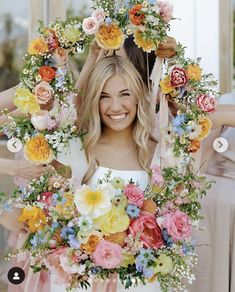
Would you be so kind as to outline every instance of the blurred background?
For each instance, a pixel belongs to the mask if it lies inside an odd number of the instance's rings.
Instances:
[[[187,56],[193,58],[202,57],[202,67],[208,72],[213,72],[219,82],[218,88],[222,93],[235,91],[235,36],[234,32],[235,14],[235,0],[169,0],[174,6],[174,16],[178,18],[171,23],[172,30],[169,35],[175,37],[180,42],[187,46]],[[38,20],[40,19],[47,23],[54,20],[58,17],[65,19],[69,17],[78,15],[83,17],[89,14],[90,1],[82,0],[0,0],[0,91],[10,88],[18,83],[24,55],[27,49],[28,42],[37,35]],[[10,194],[14,187],[13,181],[10,177],[0,176],[0,190]],[[85,60],[87,52],[85,51],[73,57],[72,62],[74,70],[78,74]],[[6,245],[7,232],[0,227],[0,260],[2,259],[7,250]],[[0,137],[0,157],[13,158],[11,154],[6,148],[6,138]],[[0,279],[0,292],[6,291],[6,285]],[[0,277],[6,267],[3,261],[0,266]]]

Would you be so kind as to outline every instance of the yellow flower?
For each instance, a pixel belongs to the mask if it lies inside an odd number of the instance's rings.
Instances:
[[[124,180],[122,178],[118,177],[114,177],[111,182],[111,183],[115,189],[123,189],[124,187]]]
[[[80,40],[81,32],[77,29],[73,27],[68,27],[70,28],[66,28],[64,31],[64,35],[70,42],[74,44]]]
[[[76,192],[74,200],[76,206],[78,211],[83,215],[88,215],[94,218],[98,217],[106,213],[106,212],[110,210],[111,206],[111,200],[115,195],[115,190],[111,184],[109,183],[104,183],[106,184],[101,184],[95,189],[90,188],[89,186],[85,185],[79,190]]]
[[[42,230],[46,224],[46,217],[43,211],[39,208],[35,206],[28,206],[30,207],[25,207],[22,211],[20,217],[19,215],[18,221],[27,223],[31,232],[35,232],[39,230]]]
[[[97,227],[99,229],[105,234],[111,234],[124,231],[128,228],[130,224],[130,220],[128,216],[124,210],[115,206],[112,206],[111,210],[103,215],[95,219],[94,223]]]
[[[211,126],[212,128],[212,123],[210,119],[205,117],[199,119],[199,124],[201,127],[201,133],[198,137],[197,139],[199,140],[203,140],[206,136],[207,137],[210,132]]]
[[[40,37],[38,38],[37,38],[31,41],[31,42],[28,49],[28,53],[31,55],[43,54],[47,52],[48,52],[48,46],[44,39]]]
[[[62,216],[69,218],[73,216],[73,211],[75,207],[74,204],[74,195],[70,193],[67,193],[63,195],[66,200],[65,202],[58,203],[55,208],[58,213]]]
[[[146,39],[141,31],[137,30],[134,33],[134,41],[138,47],[138,48],[142,48],[144,52],[150,52],[157,49],[158,43],[156,43],[152,40],[150,39]]]
[[[19,110],[23,113],[27,113],[34,114],[38,113],[40,110],[40,106],[37,101],[36,96],[31,93],[28,89],[22,88],[17,88],[16,90],[14,100],[13,98],[14,103]]]
[[[123,259],[121,265],[122,267],[127,268],[129,264],[130,265],[131,265],[135,263],[135,259],[134,255],[133,255],[129,253],[123,253]]]
[[[102,48],[109,50],[110,49],[118,49],[123,45],[124,41],[124,35],[120,28],[115,24],[112,24],[108,25],[105,24],[101,25],[96,35],[96,41],[98,45]]]
[[[54,155],[53,151],[50,147],[43,134],[39,134],[32,138],[25,144],[24,149],[25,158],[35,163],[36,164],[48,164],[54,159]]]
[[[174,91],[174,87],[170,84],[170,79],[168,75],[167,77],[166,77],[160,81],[160,85],[161,89],[164,94],[167,94],[173,91]]]
[[[202,76],[202,69],[197,65],[193,64],[189,64],[187,70],[186,70],[188,78],[194,81],[200,81]]]
[[[86,253],[91,254],[95,251],[96,247],[101,240],[101,237],[100,237],[96,235],[91,235],[88,240],[85,244],[81,244],[81,249],[86,251]]]
[[[167,274],[168,273],[172,270],[173,266],[172,259],[168,256],[164,254],[162,254],[156,259],[154,268],[153,268],[155,273]]]

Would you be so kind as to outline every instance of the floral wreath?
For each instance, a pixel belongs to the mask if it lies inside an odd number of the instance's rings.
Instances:
[[[191,166],[191,154],[199,149],[201,140],[207,136],[212,125],[206,114],[215,110],[215,99],[218,94],[211,88],[216,84],[211,74],[203,74],[199,58],[195,61],[185,58],[183,48],[179,45],[176,57],[166,62],[166,72],[160,83],[160,93],[176,104],[179,110],[168,128],[162,129],[162,135],[169,144],[168,162],[162,169],[154,164],[149,171],[149,183],[144,191],[132,180],[125,184],[121,177],[111,179],[111,172],[107,173],[103,180],[99,181],[95,189],[85,185],[75,191],[68,181],[54,172],[46,173],[37,180],[33,180],[24,188],[18,188],[7,201],[2,193],[0,199],[3,211],[10,211],[15,204],[22,207],[22,212],[18,220],[27,223],[30,233],[23,247],[6,258],[26,252],[31,255],[33,271],[48,270],[60,274],[59,279],[70,289],[89,286],[89,278],[93,276],[109,281],[118,275],[125,287],[159,281],[162,291],[182,291],[185,287],[185,281],[191,283],[194,278],[192,268],[196,261],[195,244],[192,239],[192,228],[197,227],[200,219],[200,199],[211,185],[204,176],[200,176]],[[41,36],[31,43],[25,58],[26,63],[23,70],[21,87],[17,89],[14,102],[25,116],[14,118],[12,124],[3,128],[9,137],[16,137],[22,141],[26,158],[36,163],[48,163],[56,152],[61,151],[64,145],[73,137],[78,136],[75,125],[76,117],[75,110],[69,99],[70,94],[76,92],[66,64],[67,56],[91,42],[94,37],[100,47],[107,49],[117,49],[122,45],[126,35],[133,33],[137,45],[147,52],[156,49],[157,43],[163,40],[169,27],[168,23],[172,16],[172,6],[167,2],[161,0],[152,5],[146,1],[129,1],[126,5],[118,6],[116,1],[93,1],[94,11],[91,16],[82,20],[77,18],[63,22],[58,20],[48,27],[40,26]],[[54,105],[49,111],[43,108],[53,97]]]

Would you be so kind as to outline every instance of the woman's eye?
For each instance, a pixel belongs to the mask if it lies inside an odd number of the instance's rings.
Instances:
[[[121,97],[125,97],[128,96],[126,97],[130,96],[130,93],[123,93],[122,92]]]
[[[108,98],[110,97],[106,95],[102,95],[101,94],[100,99]]]

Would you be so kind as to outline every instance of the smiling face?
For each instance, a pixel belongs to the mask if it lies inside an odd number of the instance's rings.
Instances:
[[[136,116],[137,110],[137,105],[135,97],[132,94],[124,78],[120,75],[114,75],[106,82],[102,91],[99,102],[99,110],[102,122],[105,126],[114,131],[120,131],[130,128]]]

